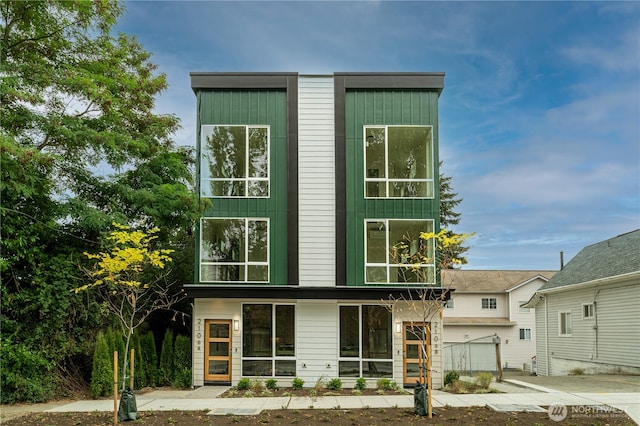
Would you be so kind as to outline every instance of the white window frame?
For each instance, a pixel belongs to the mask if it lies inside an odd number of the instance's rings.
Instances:
[[[495,297],[485,297],[487,298],[482,298],[481,303],[481,308],[484,310],[496,310],[497,308],[497,298]],[[485,301],[487,302],[485,308]],[[493,300],[493,304],[491,303]]]
[[[271,316],[271,330],[272,336],[271,347],[272,355],[268,357],[245,357],[241,349],[240,353],[241,357],[240,364],[240,370],[242,374],[243,361],[266,361],[270,360],[272,364],[271,370],[272,374],[265,377],[281,377],[285,379],[296,377],[297,371],[297,364],[296,367],[296,373],[292,376],[279,376],[275,375],[276,369],[276,361],[295,361],[298,350],[298,344],[296,331],[297,327],[298,312],[297,305],[293,303],[272,303],[255,301],[257,302],[246,302],[241,304],[241,325],[244,319],[243,317],[245,305],[272,305]],[[276,321],[276,306],[294,306],[294,355],[290,356],[276,355],[277,334]],[[243,347],[244,332],[240,332],[242,349]],[[249,377],[259,377],[257,376],[246,376]]]
[[[231,124],[214,124],[210,125],[201,125],[200,160],[200,196],[203,198],[270,198],[270,178],[271,174],[270,167],[270,125],[253,125]],[[239,178],[205,178],[202,172],[203,168],[208,166],[208,161],[205,160],[205,145],[206,147],[205,135],[211,132],[205,132],[206,128],[215,128],[218,127],[243,127],[246,129],[245,152],[245,177]],[[249,146],[249,132],[251,128],[267,129],[267,177],[249,177],[249,162],[250,153]],[[209,182],[244,182],[245,186],[245,194],[236,196],[228,195],[214,195],[205,193],[204,189],[209,187]],[[250,182],[261,182],[267,182],[267,195],[261,196],[249,195],[248,190]]]
[[[563,337],[572,337],[572,315],[571,311],[558,311],[558,336]],[[565,325],[563,331],[563,316]]]
[[[436,189],[434,183],[434,177],[422,179],[401,179],[389,178],[389,147],[388,130],[392,127],[405,127],[430,128],[431,141],[430,142],[430,149],[427,153],[428,157],[425,164],[430,164],[435,175],[434,152],[434,129],[432,125],[364,125],[363,128],[363,170],[364,174],[363,178],[364,182],[363,190],[364,198],[369,199],[434,199]],[[371,178],[367,176],[366,160],[367,142],[367,129],[384,129],[385,137],[385,178]],[[427,192],[433,194],[432,196],[418,197],[390,197],[389,184],[393,182],[408,182],[406,181],[419,182],[425,182],[428,186]],[[367,184],[376,182],[383,184],[386,186],[385,197],[371,197],[367,196]]]
[[[591,319],[595,317],[595,307],[594,303],[584,303],[586,304],[582,304],[582,318],[585,319]]]
[[[375,284],[402,285],[406,286],[407,284],[436,285],[435,270],[435,258],[436,248],[434,238],[428,242],[432,245],[431,249],[434,254],[434,258],[431,263],[427,263],[421,264],[420,268],[423,269],[433,268],[434,272],[432,282],[419,282],[415,283],[397,282],[390,282],[392,268],[393,269],[399,267],[400,263],[393,263],[389,262],[388,251],[391,247],[389,233],[389,222],[415,221],[430,222],[432,231],[435,225],[434,220],[430,219],[364,219],[364,255],[365,259],[364,266],[364,279],[366,284]],[[367,231],[367,224],[371,222],[385,222],[385,245],[387,249],[387,254],[385,257],[386,263],[377,263],[367,262],[367,244],[368,240]],[[367,267],[385,267],[387,276],[385,283],[367,281]]]
[[[528,341],[532,340],[532,336],[531,329],[529,328],[520,328],[519,331],[519,340]]]
[[[200,228],[199,243],[201,246],[203,239],[202,230],[204,221],[221,220],[244,220],[245,225],[244,246],[244,262],[214,262],[202,261],[200,252],[198,253],[199,261],[199,274],[200,282],[211,282],[240,283],[256,282],[265,283],[269,283],[271,270],[270,265],[270,218],[224,217],[202,217],[200,220]],[[266,221],[267,225],[267,258],[266,262],[248,261],[248,235],[247,230],[249,221]],[[209,281],[203,279],[203,272],[202,267],[207,265],[220,266],[243,266],[245,280],[241,281],[221,281],[217,280]],[[248,266],[267,266],[267,281],[260,281],[248,280]]]

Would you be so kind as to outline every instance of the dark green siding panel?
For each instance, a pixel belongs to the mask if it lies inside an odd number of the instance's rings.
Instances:
[[[287,136],[287,96],[285,90],[216,90],[216,91],[198,91],[198,158],[200,137],[199,132],[200,125],[230,125],[237,124],[270,125],[270,175],[271,186],[269,199],[232,198],[212,198],[210,205],[204,213],[204,217],[265,217],[270,219],[270,285],[287,285],[287,256],[282,254],[287,252],[287,173],[288,169]],[[199,282],[199,270],[196,270],[196,282]]]
[[[347,168],[346,173],[346,254],[346,284],[352,286],[364,286],[364,218],[392,219],[397,218],[434,219],[436,230],[439,230],[438,159],[438,95],[436,91],[398,90],[364,90],[362,91],[347,91],[345,101],[345,152]],[[434,170],[436,198],[431,200],[394,200],[376,199],[365,200],[363,178],[364,174],[363,153],[363,125],[394,125],[433,125],[434,134]]]

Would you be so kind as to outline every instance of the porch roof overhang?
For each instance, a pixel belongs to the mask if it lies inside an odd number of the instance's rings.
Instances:
[[[445,301],[449,300],[454,289],[439,287],[429,287],[425,288],[415,287],[393,287],[383,286],[379,287],[361,286],[312,287],[300,286],[281,286],[267,285],[259,286],[251,285],[247,286],[241,285],[228,286],[214,285],[197,285],[193,284],[183,286],[188,298],[240,298],[263,299],[331,299],[354,300],[384,300],[397,299],[418,301],[420,300]]]

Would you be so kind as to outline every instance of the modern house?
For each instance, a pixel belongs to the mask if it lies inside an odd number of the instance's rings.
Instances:
[[[438,100],[444,86],[444,73],[337,73],[329,75],[302,75],[295,73],[191,73],[191,85],[197,99],[197,177],[199,196],[209,204],[198,224],[197,254],[194,283],[184,286],[188,296],[193,299],[193,382],[196,387],[212,383],[236,383],[242,377],[276,378],[283,387],[296,376],[312,387],[318,379],[340,377],[348,387],[358,378],[390,378],[400,384],[414,384],[419,371],[419,339],[411,331],[424,317],[411,301],[426,293],[428,300],[447,301],[448,291],[439,286],[434,261],[424,263],[415,270],[397,260],[395,247],[402,243],[404,256],[425,248],[419,237],[421,231],[439,231],[438,156]],[[437,311],[429,313],[434,388],[442,387],[442,324]],[[400,300],[391,310],[385,302],[391,299]],[[425,249],[434,254],[433,243]]]
[[[613,373],[618,372],[640,375],[640,229],[583,248],[571,261],[535,293],[523,307],[536,309],[537,374],[547,376],[565,375],[578,370],[588,373]]]
[[[498,270],[444,270],[442,274],[442,286],[455,290],[451,298],[446,304],[443,313],[445,371],[493,371],[497,369],[495,345],[492,336],[500,336],[500,353],[502,368],[513,368],[531,371],[536,354],[535,339],[535,313],[533,309],[519,306],[528,301],[537,290],[555,275],[556,271]]]

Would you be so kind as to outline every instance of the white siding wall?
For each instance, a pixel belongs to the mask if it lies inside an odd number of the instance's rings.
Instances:
[[[536,279],[510,292],[509,303],[511,320],[517,322],[517,326],[513,328],[513,335],[504,338],[509,339],[509,345],[503,345],[502,352],[502,362],[511,368],[523,368],[524,364],[528,364],[529,369],[532,362],[532,358],[536,353],[536,313],[534,309],[530,309],[529,312],[520,312],[519,301],[528,301],[539,288],[546,282],[540,279]],[[520,340],[519,329],[531,329],[531,340]]]
[[[613,371],[618,366],[622,369],[640,369],[640,292],[640,283],[627,282],[623,284],[578,289],[574,288],[559,292],[546,293],[548,304],[548,315],[546,319],[548,323],[549,340],[550,375],[565,375],[573,368],[579,367],[590,373]],[[572,336],[558,336],[559,319],[558,312],[571,312],[572,322]],[[596,302],[596,318],[582,318],[582,304]],[[539,305],[544,306],[544,300]]]
[[[450,317],[476,317],[507,318],[508,314],[507,297],[505,293],[465,293],[453,292],[454,308],[444,310],[444,315]],[[493,310],[489,309],[482,309],[482,298],[496,298],[497,304],[497,309]]]
[[[313,386],[320,377],[333,378],[338,376],[337,354],[338,314],[338,302],[334,301],[298,301],[297,308],[296,329],[297,335],[296,348],[297,360],[297,375],[305,381],[305,386]]]
[[[501,338],[501,360],[504,368],[513,368],[522,369],[526,363],[528,369],[536,352],[535,320],[537,316],[532,308],[529,313],[520,313],[519,308],[519,301],[528,301],[538,288],[544,284],[543,280],[537,279],[508,293],[483,294],[479,293],[454,293],[454,309],[443,309],[444,317],[459,317],[507,318],[518,324],[514,326],[445,326],[445,338],[447,343],[464,342],[496,334]],[[481,299],[494,296],[497,300],[497,310],[492,310],[481,309]],[[519,328],[527,328],[531,330],[531,340],[520,340]]]
[[[548,328],[547,315],[547,308],[544,300],[541,300],[536,306],[535,310],[536,330],[536,371],[538,375],[545,376],[549,375],[548,370],[549,361],[547,357]]]
[[[300,76],[298,86],[298,125],[299,229],[299,274],[300,286],[335,286],[335,205],[334,90],[332,77],[314,77]]]

